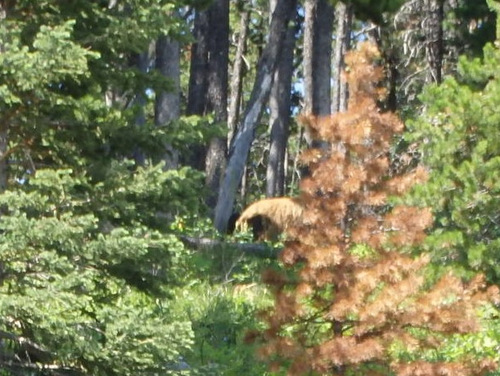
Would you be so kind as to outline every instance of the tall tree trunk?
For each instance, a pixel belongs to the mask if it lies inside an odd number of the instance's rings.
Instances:
[[[186,109],[186,114],[203,116],[205,114],[208,85],[209,66],[208,63],[209,50],[208,49],[210,28],[208,10],[195,12],[193,36],[195,40],[191,47],[190,70],[188,88],[188,99]],[[187,164],[199,170],[203,170],[204,166],[206,151],[204,145],[195,144],[191,148],[191,152],[187,159]]]
[[[238,121],[241,102],[242,85],[244,70],[244,55],[246,48],[246,44],[250,15],[250,11],[245,10],[241,12],[238,40],[231,76],[230,87],[230,95],[228,118],[228,145],[232,144]]]
[[[8,124],[2,124],[0,127],[0,193],[4,191],[7,187],[8,179],[7,159],[8,160],[7,152],[8,148]]]
[[[347,107],[348,91],[347,84],[342,78],[342,73],[344,69],[344,56],[350,47],[352,18],[353,16],[352,5],[347,5],[342,2],[338,2],[335,11],[335,17],[337,21],[335,47],[333,61],[333,84],[332,105],[331,112],[333,113],[346,111]]]
[[[221,123],[227,123],[228,81],[229,41],[229,0],[215,0],[209,9],[210,30],[209,49],[209,65],[207,111],[214,113],[216,122]],[[227,148],[227,139],[220,137],[211,139],[206,156],[205,163],[206,184],[209,193],[206,202],[209,207],[215,208],[216,202],[221,180],[225,169]]]
[[[191,63],[187,111],[187,115],[205,115],[209,113],[214,113],[216,122],[227,122],[228,64],[229,46],[229,0],[215,0],[208,9],[196,13],[195,20],[194,34],[196,41],[192,46],[191,55]],[[215,138],[209,141],[208,148],[198,144],[193,146],[193,154],[190,164],[196,168],[205,170],[206,178],[206,184],[209,194],[206,201],[209,207],[215,207],[216,197],[226,162],[226,140],[221,138]]]
[[[314,85],[313,80],[313,64],[312,66],[314,50],[314,27],[317,4],[317,0],[305,0],[304,10],[305,14],[304,26],[303,49],[303,54],[304,98],[304,104],[303,113],[309,114],[313,112],[312,105],[314,100],[313,93],[313,89]]]
[[[255,129],[259,121],[270,92],[277,64],[279,60],[288,28],[286,28],[296,6],[296,0],[278,0],[272,16],[268,41],[259,60],[256,78],[246,110],[237,132],[222,185],[219,194],[215,214],[214,225],[220,232],[224,232],[233,208],[236,192],[242,177],[246,161],[254,135]]]
[[[227,121],[228,72],[229,38],[229,0],[214,0],[208,10],[209,16],[209,20],[208,61],[208,81],[206,105],[205,112],[213,112],[217,121]]]
[[[333,18],[334,10],[327,0],[306,0],[305,5],[304,48],[304,112],[317,115],[326,115],[330,113],[331,107],[331,86],[330,82],[331,74],[331,58],[332,46]]]
[[[166,36],[160,36],[156,43],[156,52],[155,67],[162,75],[170,80],[172,87],[172,91],[163,91],[157,94],[155,100],[155,126],[166,126],[172,121],[179,118],[180,114],[180,46],[178,41],[175,41]],[[163,159],[167,169],[174,169],[178,167],[178,153],[172,146],[167,144],[165,148],[166,153]]]
[[[193,35],[195,40],[191,47],[190,72],[189,76],[187,109],[186,110],[187,115],[201,115],[205,112],[206,94],[208,87],[208,49],[209,27],[208,11],[199,11],[195,14]]]
[[[8,159],[7,153],[8,147],[8,125],[6,122],[2,121],[0,125],[0,193],[4,191],[7,187],[8,179],[7,159]],[[6,18],[7,14],[6,4],[4,2],[0,2],[0,23]],[[0,41],[0,54],[5,53],[5,47],[2,41]]]
[[[291,104],[291,87],[293,72],[293,63],[295,39],[295,28],[293,24],[289,25],[280,59],[278,64],[271,91],[269,100],[270,116],[270,127],[271,125],[269,156],[266,175],[266,197],[283,196],[285,188],[285,167],[286,149],[289,131],[290,114]],[[276,0],[271,0],[271,9],[274,9]]]
[[[135,120],[136,126],[141,127],[145,126],[146,121],[145,110],[144,110],[147,100],[145,88],[141,86],[137,90],[134,102],[134,105],[137,106],[137,114]],[[146,74],[148,69],[149,61],[149,52],[148,51],[132,55],[132,62],[136,67],[142,74]],[[136,164],[141,166],[145,164],[146,156],[144,150],[142,150],[137,146],[133,152],[134,158]]]
[[[303,64],[304,68],[304,114],[327,115],[331,112],[331,60],[332,44],[333,22],[333,7],[325,0],[305,0],[304,43],[304,60]],[[323,142],[312,139],[310,134],[306,131],[304,134],[307,145],[311,147],[326,148],[327,144]],[[308,174],[307,169],[302,169],[302,174]]]
[[[444,49],[443,27],[444,13],[444,0],[425,0],[425,6],[427,15],[423,25],[426,38],[426,55],[430,70],[428,81],[432,82],[441,83],[442,79],[442,73]]]

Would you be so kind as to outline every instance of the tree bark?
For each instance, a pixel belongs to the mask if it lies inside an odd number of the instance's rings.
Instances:
[[[296,0],[278,0],[275,11],[272,16],[268,41],[259,60],[256,78],[246,110],[237,132],[222,185],[219,192],[214,221],[215,227],[221,232],[225,231],[234,203],[236,191],[243,175],[244,168],[253,139],[256,126],[260,119],[264,107],[267,102],[276,68],[286,35],[288,23],[296,5]]]
[[[332,105],[331,112],[334,113],[346,111],[347,107],[348,91],[347,84],[342,78],[342,73],[344,69],[344,56],[350,47],[350,36],[353,13],[351,5],[347,5],[342,2],[336,4],[335,17],[337,21],[336,32],[335,30],[336,37],[333,61],[333,84]]]
[[[234,248],[235,251],[239,251],[251,256],[269,259],[276,259],[280,251],[264,243],[250,243],[246,242],[240,243],[236,243],[207,238],[198,238],[183,235],[179,238],[187,247],[199,251],[205,251],[214,252],[221,248]]]
[[[4,191],[7,187],[8,177],[7,161],[8,139],[8,124],[2,121],[0,127],[0,193]],[[6,6],[4,2],[0,2],[0,23],[6,18],[7,11]],[[2,42],[0,40],[0,54],[5,53],[5,48]]]
[[[227,123],[228,81],[229,39],[229,0],[216,0],[209,9],[210,31],[208,68],[209,72],[208,79],[208,85],[207,112],[214,112],[216,123]],[[205,160],[206,185],[209,193],[206,202],[210,208],[214,208],[217,201],[217,194],[226,164],[227,140],[221,137],[211,138]]]
[[[164,91],[157,93],[155,101],[155,126],[165,126],[172,121],[179,118],[180,112],[180,49],[179,42],[173,40],[166,36],[161,36],[156,43],[156,52],[155,67],[162,75],[170,80],[172,84],[172,91]],[[174,169],[178,167],[179,159],[178,152],[170,145],[165,145],[166,154],[163,158],[166,169]]]
[[[190,72],[189,76],[187,109],[186,110],[187,115],[202,115],[205,109],[206,95],[208,88],[208,55],[209,21],[207,11],[200,11],[195,14],[193,35],[195,40],[191,47]]]
[[[217,121],[227,121],[227,105],[228,83],[228,67],[229,45],[229,0],[215,0],[208,10],[209,16],[209,20],[208,61],[208,82],[206,106],[205,113],[213,112]]]
[[[295,39],[295,27],[291,23],[288,28],[280,60],[277,67],[270,95],[269,103],[270,115],[270,125],[271,129],[270,136],[269,156],[266,174],[266,197],[280,196],[284,196],[285,186],[285,163],[287,142],[289,133],[289,129],[291,102],[291,88],[293,72],[293,63]],[[275,8],[275,0],[271,0],[271,9]]]
[[[209,25],[209,15],[207,10],[196,11],[194,19],[194,25],[193,36],[195,41],[191,46],[190,67],[188,87],[188,98],[186,108],[186,115],[197,115],[201,116],[205,115],[207,93],[208,87],[208,60]],[[206,153],[205,146],[200,144],[191,145],[191,152],[186,159],[186,163],[190,166],[198,170],[204,170],[204,165]]]
[[[332,48],[333,16],[334,12],[332,7],[327,0],[306,0],[305,5],[304,48],[304,112],[317,115],[326,115],[330,113],[331,107],[331,86],[330,82],[331,74],[331,56]]]
[[[314,59],[313,57],[314,51],[314,27],[317,4],[317,0],[305,0],[304,9],[305,16],[304,23],[303,52],[304,100],[303,112],[310,115],[313,111],[312,107],[314,102],[313,89],[314,85],[313,80],[313,68],[312,64]]]
[[[442,72],[444,49],[443,27],[444,13],[444,0],[425,0],[425,5],[427,16],[423,24],[426,41],[426,55],[429,66],[429,72],[428,81],[432,82],[441,83],[442,81]]]
[[[140,86],[137,90],[135,97],[134,104],[137,108],[137,114],[135,120],[135,124],[139,127],[143,127],[146,122],[146,118],[144,108],[146,104],[147,100],[145,90],[146,89]],[[134,64],[141,74],[146,74],[149,63],[149,52],[148,51],[132,55],[132,64]],[[145,164],[146,156],[144,150],[142,150],[137,146],[133,152],[134,159],[137,165],[141,166]]]
[[[7,187],[8,179],[8,175],[7,162],[8,158],[7,154],[8,146],[8,124],[2,124],[0,131],[0,193],[4,191]]]
[[[228,121],[228,146],[232,145],[233,139],[236,129],[238,120],[239,120],[241,100],[243,75],[244,73],[244,55],[246,48],[246,43],[248,32],[248,28],[250,16],[250,11],[246,10],[241,13],[238,39],[231,77],[230,90],[231,97],[229,102]]]
[[[224,124],[227,120],[228,65],[229,45],[229,0],[215,0],[208,9],[196,13],[195,18],[194,36],[196,40],[191,49],[191,60],[187,114],[204,116],[210,113],[214,113],[216,122]],[[226,162],[226,140],[221,138],[213,138],[207,147],[200,145],[193,145],[193,154],[190,161],[190,165],[205,172],[208,191],[206,202],[209,207],[215,207],[217,194]]]

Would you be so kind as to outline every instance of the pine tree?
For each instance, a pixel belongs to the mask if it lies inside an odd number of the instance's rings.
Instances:
[[[420,118],[408,120],[408,131],[404,136],[409,143],[419,146],[421,162],[431,171],[426,184],[415,189],[407,199],[410,202],[421,202],[432,206],[435,218],[434,228],[426,240],[426,246],[432,253],[435,261],[463,269],[463,273],[480,270],[490,282],[498,284],[500,280],[500,268],[498,262],[500,255],[500,235],[498,223],[500,219],[499,198],[500,181],[499,177],[500,145],[498,136],[500,83],[497,73],[500,56],[500,50],[489,43],[485,48],[483,59],[460,59],[457,78],[447,77],[440,86],[429,85],[420,96],[424,106]]]
[[[476,315],[479,305],[498,298],[498,288],[487,286],[480,275],[467,284],[452,274],[446,274],[432,283],[426,279],[425,268],[429,261],[427,256],[412,257],[408,249],[424,240],[426,229],[433,223],[430,209],[395,204],[391,197],[403,195],[413,184],[426,180],[426,173],[421,167],[401,176],[390,176],[390,145],[394,135],[402,131],[404,125],[394,113],[380,113],[376,103],[384,97],[384,90],[377,86],[383,75],[382,68],[371,64],[380,56],[373,45],[366,43],[346,56],[348,70],[346,74],[350,95],[347,112],[327,117],[303,117],[303,122],[314,137],[330,144],[330,149],[309,149],[303,153],[302,160],[308,167],[310,175],[301,182],[300,201],[304,209],[301,223],[288,229],[288,239],[280,257],[285,269],[264,272],[264,279],[270,286],[275,298],[274,307],[263,314],[268,327],[261,333],[252,333],[264,341],[260,354],[269,360],[272,369],[286,369],[288,375],[386,375],[392,372],[398,375],[478,375],[495,368],[495,363],[488,359],[428,360],[423,354],[426,349],[437,349],[449,335],[473,332],[479,328]]]
[[[186,167],[164,172],[161,165],[135,166],[131,158],[135,149],[143,150],[148,158],[163,154],[165,142],[179,149],[189,128],[176,123],[180,132],[170,133],[170,127],[155,127],[151,120],[141,128],[136,126],[135,93],[145,92],[145,87],[166,91],[168,81],[152,73],[147,76],[130,67],[129,57],[139,53],[168,26],[179,24],[168,14],[174,3],[140,1],[129,7],[122,2],[9,2],[1,1],[0,9],[0,144],[0,374],[5,375],[129,375],[173,374],[182,354],[189,353],[194,337],[191,319],[174,312],[173,298],[179,285],[188,280],[191,268],[186,266],[188,254],[176,234],[174,218],[183,218],[185,227],[196,221],[186,218],[203,207],[200,196],[202,175]]]

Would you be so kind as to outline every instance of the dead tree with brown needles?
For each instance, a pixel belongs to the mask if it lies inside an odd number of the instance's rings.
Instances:
[[[401,195],[416,183],[425,179],[425,171],[420,168],[401,176],[390,176],[390,144],[395,134],[402,131],[404,125],[394,113],[380,113],[377,104],[385,93],[377,84],[383,76],[383,69],[372,63],[380,56],[375,46],[366,43],[346,56],[348,71],[346,75],[350,94],[347,112],[327,117],[306,117],[302,120],[313,136],[329,144],[329,148],[311,149],[303,153],[301,161],[309,167],[310,175],[302,181],[300,197],[301,219],[287,229],[288,239],[280,257],[284,269],[265,272],[264,277],[274,294],[275,306],[263,315],[267,325],[266,330],[248,335],[264,342],[259,353],[270,362],[272,369],[286,369],[288,375],[386,375],[394,373],[399,376],[422,375],[480,375],[497,367],[491,359],[476,360],[458,359],[453,362],[428,361],[419,355],[426,349],[437,349],[447,336],[478,330],[477,311],[479,306],[498,299],[498,287],[488,287],[480,276],[466,283],[451,274],[445,274],[433,284],[425,278],[425,268],[429,261],[426,256],[412,257],[409,250],[422,241],[433,219],[430,209],[395,204],[388,198]],[[408,354],[406,361],[393,355],[396,348]]]

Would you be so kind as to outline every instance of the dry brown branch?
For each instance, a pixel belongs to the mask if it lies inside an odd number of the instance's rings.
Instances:
[[[269,359],[273,370],[284,368],[289,376],[309,374],[334,375],[358,374],[435,375],[481,375],[497,366],[489,359],[460,358],[444,363],[429,361],[419,355],[430,349],[438,349],[447,336],[474,332],[480,328],[477,313],[481,305],[499,301],[499,289],[477,278],[468,283],[448,273],[432,285],[426,278],[426,267],[430,261],[428,256],[413,257],[407,250],[420,244],[433,220],[430,209],[399,205],[388,205],[388,196],[402,196],[412,185],[425,179],[425,171],[418,169],[395,176],[389,159],[392,138],[404,128],[396,114],[380,112],[376,103],[384,94],[378,85],[383,72],[371,62],[377,59],[378,53],[373,45],[363,44],[345,58],[350,70],[346,74],[350,94],[348,111],[328,117],[304,116],[303,120],[314,136],[330,143],[330,148],[307,150],[302,157],[311,174],[301,181],[300,199],[256,202],[245,211],[242,222],[257,215],[269,215],[291,235],[279,257],[288,270],[265,272],[264,277],[275,297],[275,306],[263,314],[267,324],[266,330],[252,337],[263,340],[261,355]],[[393,357],[390,349],[396,344],[417,356],[415,361],[405,362]],[[281,213],[280,201],[284,203],[301,215],[288,216]],[[370,372],[376,364],[379,373]]]

